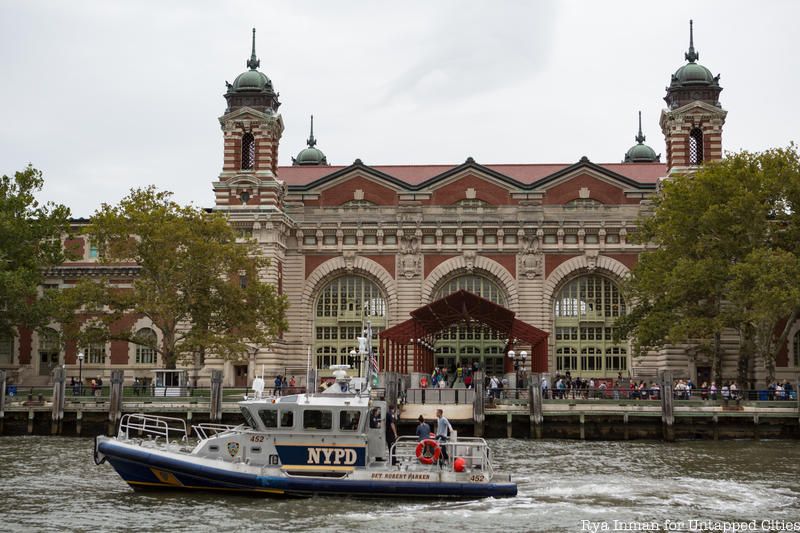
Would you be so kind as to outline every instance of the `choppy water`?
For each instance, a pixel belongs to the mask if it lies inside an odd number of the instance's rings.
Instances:
[[[499,531],[590,531],[586,519],[613,528],[621,522],[654,524],[664,530],[691,530],[693,520],[707,520],[711,526],[728,521],[756,521],[756,527],[777,525],[761,521],[780,520],[800,523],[800,444],[792,441],[753,442],[747,441],[659,443],[493,440],[495,461],[519,481],[519,497],[458,502],[441,501],[365,500],[316,497],[308,500],[278,500],[247,497],[176,493],[133,493],[108,464],[94,466],[91,438],[5,437],[0,439],[0,531],[97,531],[121,529],[144,531]]]

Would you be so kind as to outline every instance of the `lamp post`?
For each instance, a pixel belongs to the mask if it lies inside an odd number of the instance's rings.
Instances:
[[[351,366],[358,366],[358,377],[361,377],[361,356],[355,349],[351,349],[349,354],[351,359]]]
[[[515,386],[516,394],[516,398],[519,399],[520,375],[520,371],[521,365],[524,373],[524,366],[528,355],[527,351],[523,350],[518,354],[513,350],[509,350],[508,357],[513,360],[516,380]]]
[[[79,395],[83,396],[82,368],[82,362],[84,358],[84,354],[82,350],[78,352],[77,356],[79,363]]]

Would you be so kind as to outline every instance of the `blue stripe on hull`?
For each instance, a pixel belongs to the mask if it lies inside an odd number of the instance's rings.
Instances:
[[[328,479],[292,477],[261,476],[205,466],[164,456],[155,451],[118,446],[111,441],[104,441],[99,444],[98,450],[107,457],[109,461],[122,478],[133,485],[154,486],[165,489],[195,489],[228,490],[259,493],[269,493],[299,496],[317,494],[376,496],[392,495],[397,496],[470,497],[507,497],[517,495],[517,486],[512,483],[487,483],[408,482]],[[151,467],[171,473],[183,486],[164,483],[153,474]]]

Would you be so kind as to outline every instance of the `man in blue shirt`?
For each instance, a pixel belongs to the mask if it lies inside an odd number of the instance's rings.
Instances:
[[[443,410],[438,408],[436,412],[437,422],[436,439],[440,442],[441,450],[442,450],[441,457],[442,463],[446,464],[449,459],[446,448],[446,444],[449,439],[449,432],[454,431],[448,419],[443,416]]]
[[[419,423],[416,429],[416,434],[419,442],[420,441],[430,438],[431,429],[429,424],[425,422],[423,415],[420,415],[418,419]]]

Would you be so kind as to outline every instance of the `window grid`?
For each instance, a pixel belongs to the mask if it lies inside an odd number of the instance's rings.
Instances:
[[[701,128],[693,128],[690,133],[689,138],[689,164],[698,165],[703,162],[703,134]]]
[[[255,143],[253,134],[248,132],[243,135],[242,140],[242,155],[241,168],[245,170],[254,168],[255,154]]]
[[[136,364],[147,364],[151,365],[156,363],[156,351],[153,347],[140,345],[136,345],[135,360]],[[151,328],[142,328],[136,332],[136,337],[152,346],[154,346],[156,342],[156,334]]]
[[[350,351],[357,348],[357,337],[361,336],[364,322],[368,319],[372,325],[373,337],[373,350],[377,351],[379,333],[386,327],[386,303],[382,292],[376,284],[361,276],[344,276],[333,280],[323,289],[318,297],[315,309],[314,341],[314,350],[317,369],[328,369],[331,365],[346,364]]]
[[[4,336],[0,338],[0,364],[13,364],[13,345],[14,345],[12,336]]]
[[[586,372],[588,376],[597,376],[608,375],[629,369],[627,349],[620,343],[614,343],[614,320],[626,312],[624,299],[617,285],[609,279],[598,275],[578,277],[566,284],[557,294],[554,305],[554,334],[557,371]]]

